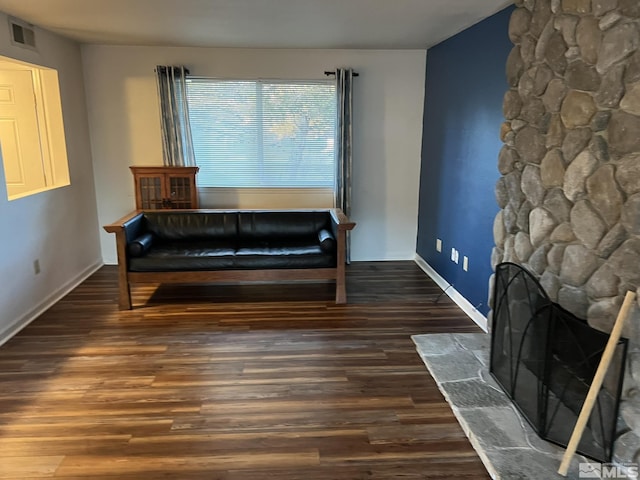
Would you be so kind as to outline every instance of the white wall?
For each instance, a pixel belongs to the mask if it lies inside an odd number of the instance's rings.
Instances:
[[[71,181],[71,185],[8,202],[4,172],[0,167],[0,274],[2,281],[0,292],[0,344],[38,314],[101,265],[94,185],[80,49],[77,44],[36,28],[38,52],[11,45],[6,14],[0,13],[0,55],[58,70]],[[40,275],[35,275],[33,263],[38,258],[42,269]]]
[[[162,151],[154,69],[157,64],[186,65],[194,75],[224,78],[265,78],[310,79],[326,78],[322,72],[344,66],[352,67],[361,74],[355,81],[353,208],[351,216],[358,224],[353,234],[352,260],[413,259],[415,255],[425,66],[426,54],[424,50],[399,51],[351,50],[266,50],[116,46],[82,46],[100,225],[112,222],[134,209],[133,181],[128,166],[133,165],[162,165]],[[112,235],[101,232],[102,257],[106,263],[116,263],[115,241]]]

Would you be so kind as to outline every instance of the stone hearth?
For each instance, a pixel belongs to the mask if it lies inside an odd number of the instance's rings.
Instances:
[[[465,433],[476,450],[492,478],[506,480],[530,480],[579,479],[579,464],[590,460],[578,455],[574,456],[567,478],[557,474],[565,449],[540,439],[489,374],[490,336],[483,333],[473,334],[440,334],[418,335],[412,337],[420,355],[454,413]]]
[[[551,299],[598,329],[610,332],[626,290],[640,291],[640,0],[518,0],[509,25],[509,35],[514,45],[507,62],[506,73],[509,88],[504,97],[503,109],[505,120],[500,133],[504,144],[498,159],[498,167],[502,176],[496,186],[496,196],[500,209],[494,221],[495,247],[492,254],[492,266],[507,260],[522,265],[537,276]],[[631,340],[620,412],[629,430],[620,443],[629,447],[619,453],[626,462],[640,462],[640,310],[636,307],[622,335]]]

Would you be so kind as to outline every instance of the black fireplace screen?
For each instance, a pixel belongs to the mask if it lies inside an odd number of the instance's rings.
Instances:
[[[593,328],[551,300],[533,275],[515,263],[501,263],[496,268],[493,313],[491,357],[491,373],[530,424],[542,438],[566,447],[606,345],[609,335]],[[618,344],[611,364],[577,451],[600,462],[610,462],[615,438],[627,346],[627,339],[621,339]]]

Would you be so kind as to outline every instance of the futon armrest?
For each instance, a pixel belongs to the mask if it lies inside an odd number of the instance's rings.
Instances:
[[[344,213],[341,209],[337,208],[332,208],[334,209],[330,209],[331,218],[334,225],[339,230],[351,230],[355,227],[356,223],[351,221]]]
[[[143,228],[143,218],[144,216],[142,211],[134,211],[111,224],[104,226],[105,231],[112,233],[117,233],[123,231],[125,235],[125,239],[127,243],[131,242],[144,233]]]
[[[130,213],[118,220],[110,224],[103,227],[106,232],[111,233],[115,233],[125,228],[125,226],[133,222],[134,223],[141,220],[143,216],[143,211],[137,210]]]

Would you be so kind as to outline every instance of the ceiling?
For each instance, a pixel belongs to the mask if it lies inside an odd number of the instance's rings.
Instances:
[[[0,11],[83,43],[100,44],[267,48],[425,49],[513,3],[507,0],[0,0]]]

